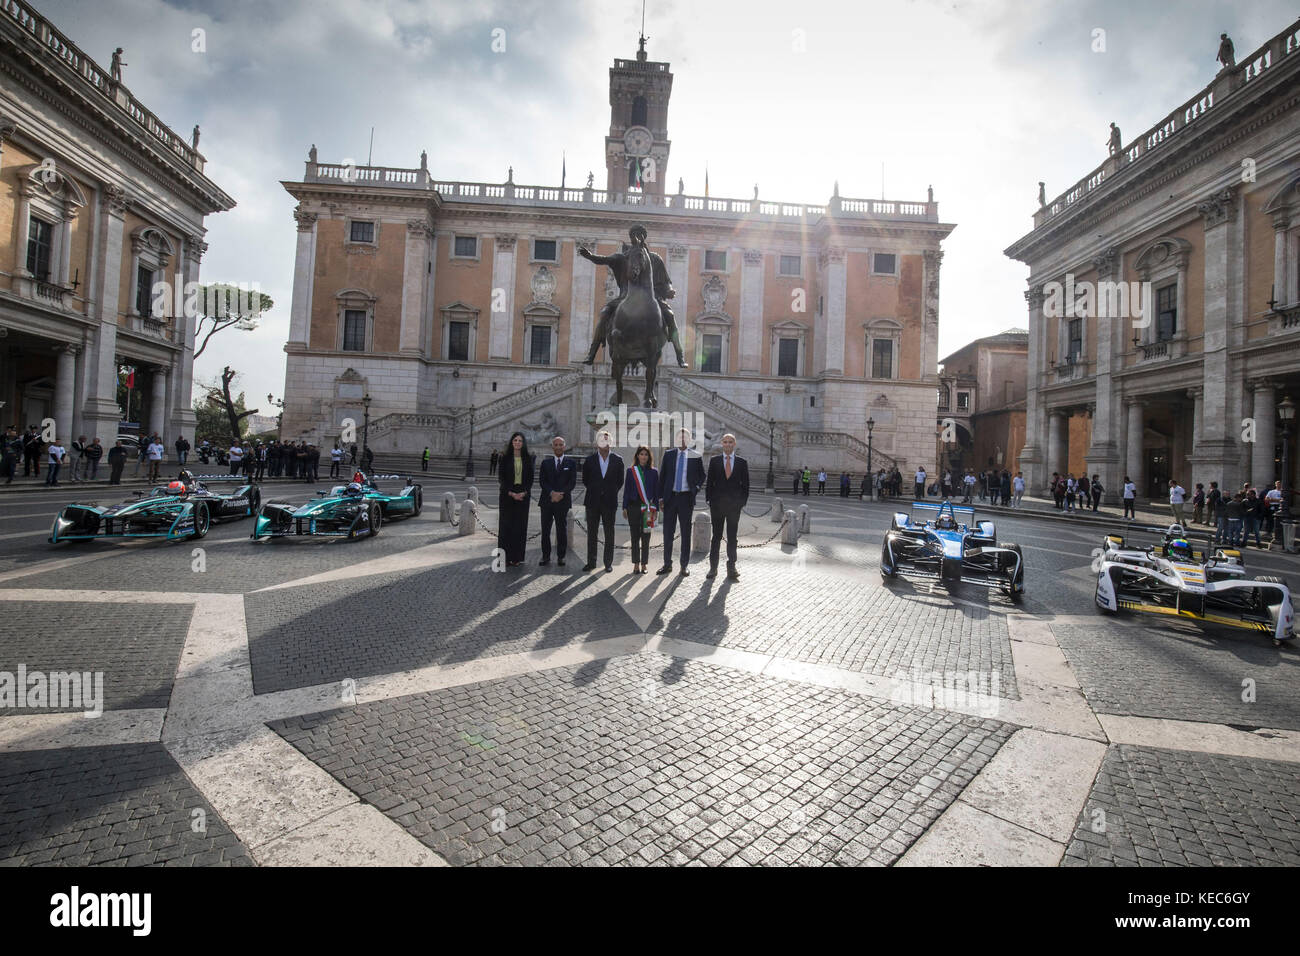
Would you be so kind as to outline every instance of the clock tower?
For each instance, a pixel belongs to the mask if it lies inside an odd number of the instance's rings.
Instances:
[[[613,193],[635,192],[663,196],[670,143],[667,137],[667,113],[672,84],[672,75],[666,62],[648,61],[645,47],[646,37],[641,35],[636,60],[617,59],[610,71],[611,124],[605,144],[607,164],[607,189]]]

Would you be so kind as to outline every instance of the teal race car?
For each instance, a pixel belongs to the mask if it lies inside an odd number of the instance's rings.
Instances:
[[[68,504],[55,517],[48,540],[53,544],[108,538],[159,538],[172,541],[203,538],[215,521],[237,519],[256,514],[260,506],[260,491],[252,484],[243,483],[231,491],[213,491],[187,472],[182,472],[182,478],[144,492],[136,492],[133,499],[117,505],[101,506],[93,501]]]
[[[263,504],[256,517],[251,539],[311,536],[353,539],[377,536],[386,520],[399,517],[418,517],[423,507],[422,486],[407,477],[405,487],[396,493],[384,493],[373,483],[379,479],[402,479],[399,475],[366,476],[358,471],[351,483],[317,493],[317,499],[300,505],[283,502],[268,502]]]

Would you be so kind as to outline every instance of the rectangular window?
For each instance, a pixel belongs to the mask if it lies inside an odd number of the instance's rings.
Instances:
[[[476,257],[478,253],[477,250],[477,237],[473,236],[464,236],[456,235],[454,242],[454,255],[458,257]]]
[[[797,367],[798,361],[798,339],[790,338],[781,338],[779,342],[778,375],[783,376],[795,376],[799,373]]]
[[[139,266],[137,273],[137,287],[136,312],[142,316],[151,316],[152,302],[153,271],[144,266]]]
[[[796,255],[781,255],[779,259],[779,275],[796,277],[801,275],[801,257]]]
[[[538,239],[533,242],[533,260],[549,261],[553,262],[557,260],[557,244],[556,240]]]
[[[529,364],[538,365],[549,365],[551,348],[551,330],[549,326],[535,325],[531,328]]]
[[[896,274],[896,254],[874,253],[873,258],[872,273],[892,275]]]
[[[39,280],[49,281],[53,230],[53,225],[33,216],[30,219],[26,269]]]
[[[720,373],[722,369],[722,336],[718,334],[704,334],[702,338],[702,354],[701,371]]]
[[[453,321],[448,324],[448,360],[457,361],[469,361],[469,323]]]
[[[1068,327],[1068,349],[1067,353],[1068,361],[1072,364],[1078,362],[1082,353],[1083,345],[1082,339],[1083,333],[1083,320],[1079,318],[1070,320]]]
[[[1177,314],[1176,297],[1177,287],[1176,283],[1157,290],[1156,297],[1156,323],[1157,341],[1165,341],[1173,338],[1177,332]]]
[[[969,410],[969,393],[963,392],[959,392],[957,395],[957,406],[958,410]]]
[[[727,254],[725,250],[706,250],[704,257],[704,269],[707,271],[726,271],[726,258]]]
[[[374,221],[359,221],[353,220],[350,225],[350,241],[355,242],[374,243]]]
[[[873,343],[872,356],[872,378],[892,378],[893,341],[889,339],[874,339]]]
[[[938,392],[938,408],[942,411],[947,411],[949,408],[949,393],[947,388],[940,388]]]
[[[366,319],[366,312],[362,310],[346,310],[344,318],[344,331],[343,350],[354,351],[364,351],[365,347]]]

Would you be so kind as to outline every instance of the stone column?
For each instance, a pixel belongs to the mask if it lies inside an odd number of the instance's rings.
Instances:
[[[573,363],[582,362],[590,346],[598,310],[595,298],[595,266],[575,251],[580,245],[595,253],[597,239],[593,237],[576,237],[573,259],[573,272],[572,311],[569,327],[568,362]],[[680,286],[674,304],[684,301]],[[675,311],[678,316],[679,328],[682,322],[680,305]],[[670,261],[667,265],[672,276],[671,249]],[[672,277],[676,286],[676,276]],[[603,297],[599,305],[603,307]]]
[[[1196,466],[1203,479],[1226,481],[1229,474],[1236,474],[1242,450],[1228,419],[1230,366],[1229,351],[1232,329],[1240,327],[1239,297],[1232,294],[1237,281],[1231,274],[1233,256],[1240,256],[1240,231],[1235,225],[1239,210],[1233,191],[1226,188],[1198,206],[1205,225],[1204,332],[1202,360],[1203,378],[1203,414],[1198,414],[1199,427],[1194,454]],[[1180,295],[1179,322],[1183,323],[1186,312]]]
[[[670,300],[683,349],[688,365],[693,363],[693,355],[687,340],[688,308],[690,297],[688,264],[689,260],[688,249],[682,245],[670,245],[667,250],[666,266],[675,294],[674,299]],[[676,368],[676,357],[670,344],[666,344],[661,354],[661,364]]]
[[[1297,284],[1293,269],[1288,268],[1287,243],[1287,234],[1290,224],[1288,210],[1274,215],[1273,226],[1275,231],[1274,252],[1274,272],[1275,280],[1281,279],[1282,287],[1278,288],[1274,282],[1273,297],[1278,302],[1290,304],[1292,300],[1292,289],[1296,288]]]
[[[427,264],[429,260],[429,242],[432,231],[428,221],[421,219],[407,221],[407,226],[402,291],[399,343],[400,354],[417,358],[423,356],[422,334],[427,303],[425,297],[427,285]]]
[[[1043,473],[1038,487],[1042,487],[1054,471],[1063,474],[1068,473],[1068,415],[1060,410],[1048,410],[1048,459],[1044,464]]]
[[[289,337],[285,347],[288,352],[305,351],[309,344],[315,269],[317,226],[317,213],[304,211],[300,204],[294,211],[298,233],[291,306]]]
[[[1196,387],[1186,390],[1187,397],[1193,400],[1192,448],[1189,460],[1195,459],[1201,444],[1202,438],[1203,404],[1204,388]],[[1189,474],[1188,478],[1195,482],[1195,477]]]
[[[56,346],[57,360],[56,381],[53,416],[58,439],[66,446],[78,436],[72,434],[75,393],[76,356],[78,350],[74,345]]]
[[[827,248],[823,254],[825,276],[823,285],[825,300],[824,317],[816,334],[819,346],[816,350],[821,356],[821,361],[814,366],[814,374],[827,374],[840,375],[844,374],[844,356],[847,315],[847,273],[844,250],[836,248]],[[869,354],[866,359],[868,366],[871,360]]]
[[[83,408],[83,425],[88,435],[93,432],[99,435],[108,449],[115,440],[123,412],[117,401],[118,371],[116,345],[125,215],[127,207],[126,191],[113,185],[106,185],[99,191],[95,240],[87,283],[87,316],[94,323],[90,330],[87,395]]]
[[[1249,481],[1256,486],[1267,487],[1275,480],[1275,468],[1274,449],[1276,442],[1276,399],[1274,383],[1266,379],[1257,379],[1249,382],[1254,394],[1253,416],[1255,442],[1251,445]]]
[[[1045,350],[1043,344],[1045,329],[1042,308],[1044,297],[1042,285],[1034,285],[1024,293],[1028,306],[1028,324],[1029,333],[1026,384],[1026,439],[1019,458],[1020,469],[1024,474],[1027,489],[1040,489],[1052,470],[1044,468],[1044,450],[1042,446],[1046,438],[1039,392],[1040,364],[1045,361]]]
[[[739,315],[739,366],[737,370],[741,373],[760,374],[763,314],[764,276],[764,257],[761,249],[744,249],[743,253]]]
[[[1099,307],[1096,323],[1096,339],[1095,400],[1092,407],[1092,430],[1088,452],[1089,472],[1098,474],[1106,491],[1103,500],[1110,504],[1118,501],[1116,487],[1120,484],[1118,435],[1121,415],[1113,386],[1113,372],[1118,371],[1120,359],[1115,346],[1117,328],[1123,335],[1123,318],[1116,316],[1101,316]],[[1117,249],[1112,247],[1093,260],[1099,282],[1123,282],[1122,257]]]
[[[938,249],[923,252],[924,266],[924,290],[920,372],[923,379],[934,380],[937,375],[937,351],[939,314],[940,268],[944,252]]]
[[[164,366],[156,366],[152,370],[149,430],[150,435],[156,433],[165,441],[170,438],[165,432],[165,422],[168,369]]]
[[[1144,404],[1139,400],[1130,398],[1125,401],[1128,422],[1127,426],[1126,459],[1124,471],[1137,488],[1138,497],[1145,496],[1144,471]]]
[[[174,373],[170,376],[171,394],[168,433],[171,440],[183,434],[195,446],[197,421],[192,406],[192,399],[197,316],[183,313],[174,318],[178,345],[182,347],[176,358]],[[198,284],[201,260],[208,247],[199,234],[192,234],[185,238],[180,264],[182,270],[177,277],[183,292],[191,283]],[[258,291],[254,290],[250,299],[254,309],[259,308]]]
[[[492,278],[489,344],[489,361],[508,362],[512,360],[513,319],[514,314],[513,305],[515,277],[515,247],[516,237],[512,235],[498,235],[495,239]]]

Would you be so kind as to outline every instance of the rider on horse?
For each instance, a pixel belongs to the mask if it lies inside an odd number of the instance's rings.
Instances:
[[[627,245],[623,252],[608,256],[599,256],[580,246],[578,252],[596,265],[604,265],[610,267],[621,293],[608,301],[602,310],[588,355],[583,364],[592,365],[600,348],[605,342],[613,316],[619,304],[626,296],[628,287],[627,278]],[[646,248],[651,263],[654,293],[659,306],[665,332],[675,350],[679,367],[687,368],[673,314],[666,300],[674,297],[675,293],[662,258]],[[644,226],[635,225],[628,232],[634,246],[645,247],[647,232]]]

